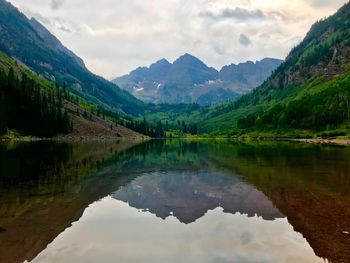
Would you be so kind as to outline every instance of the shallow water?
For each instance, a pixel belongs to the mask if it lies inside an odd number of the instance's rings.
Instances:
[[[0,262],[176,262],[349,262],[350,237],[342,232],[350,230],[350,149],[346,148],[292,143],[240,143],[228,141],[210,141],[190,142],[174,140],[170,141],[152,141],[138,145],[132,145],[125,142],[76,143],[72,144],[47,142],[4,144],[0,146],[1,173],[0,182]]]

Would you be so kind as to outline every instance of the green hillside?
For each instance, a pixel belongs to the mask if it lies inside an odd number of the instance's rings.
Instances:
[[[89,138],[97,139],[112,138],[126,138],[136,140],[140,139],[142,135],[134,131],[138,127],[129,127],[130,129],[116,123],[116,117],[118,117],[118,122],[123,122],[124,125],[129,124],[124,117],[88,102],[80,98],[67,90],[65,86],[62,87],[39,76],[32,71],[0,52],[0,139],[22,138],[24,136],[46,138],[80,139]]]
[[[0,52],[0,135],[5,134],[9,129],[13,129],[27,135],[32,135],[42,137],[51,137],[57,134],[65,134],[71,132],[72,128],[72,124],[67,112],[63,107],[64,95],[63,90],[48,82],[37,77],[36,75],[20,66],[14,61]]]
[[[302,42],[290,52],[286,60],[272,75],[266,82],[251,93],[230,103],[210,108],[201,121],[200,130],[204,132],[235,136],[240,134],[257,132],[257,134],[266,132],[283,135],[289,132],[291,136],[322,132],[336,130],[340,135],[349,133],[350,118],[350,2],[344,6],[334,15],[313,25],[310,31]]]

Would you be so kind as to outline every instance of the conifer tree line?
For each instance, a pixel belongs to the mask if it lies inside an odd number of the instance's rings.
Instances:
[[[186,124],[183,120],[182,122],[178,121],[178,127],[179,131],[180,131],[185,134],[189,134],[194,135],[198,134],[198,129],[197,124]]]
[[[182,122],[178,121],[178,125],[171,125],[166,121],[164,125],[161,121],[157,121],[155,124],[147,122],[146,118],[144,117],[145,118],[141,121],[128,120],[126,121],[119,121],[122,125],[137,132],[147,135],[153,138],[164,138],[168,135],[166,135],[166,131],[169,131],[174,130],[184,134],[198,135],[198,128],[197,124],[186,124],[183,120]]]
[[[8,129],[13,129],[21,132],[25,134],[43,137],[51,137],[56,135],[69,133],[72,129],[72,124],[67,112],[63,106],[64,96],[64,91],[56,85],[56,87],[46,89],[39,87],[38,83],[23,73],[20,79],[15,73],[13,68],[10,68],[8,72],[0,69],[0,134],[5,134]]]
[[[156,125],[148,123],[144,117],[143,121],[136,121],[130,120],[132,121],[127,121],[125,124],[126,127],[137,132],[144,134],[153,138],[162,138],[166,137],[166,135],[165,130],[161,121],[158,121]]]
[[[137,132],[154,138],[166,138],[166,131],[175,130],[180,132],[184,134],[191,134],[193,135],[198,134],[198,129],[197,124],[187,124],[183,121],[178,123],[178,126],[174,125],[170,125],[167,121],[164,123],[160,121],[152,122],[147,121],[145,116],[141,121],[133,119],[127,116],[123,115],[117,111],[116,112],[108,110],[100,106],[89,109],[95,115],[103,119],[112,121],[116,126],[120,125]],[[82,114],[86,119],[90,115],[86,111]]]
[[[133,119],[128,116],[124,115],[117,111],[113,111],[105,108],[99,105],[96,106],[92,106],[82,112],[81,113],[78,109],[76,115],[80,115],[86,119],[92,119],[92,114],[98,117],[111,122],[116,126],[120,125],[137,132],[148,136],[154,138],[162,138],[166,137],[165,127],[160,120],[155,124],[148,123],[145,117],[141,122],[140,121]],[[71,98],[66,98],[67,100],[77,104],[75,97],[74,96]],[[114,127],[111,125],[111,129]],[[63,93],[66,94],[66,92]]]

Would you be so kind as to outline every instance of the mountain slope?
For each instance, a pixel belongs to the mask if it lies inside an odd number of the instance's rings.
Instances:
[[[42,83],[30,72],[25,70],[8,57],[0,53],[0,135],[7,133],[8,129],[14,129],[28,135],[33,135],[43,137],[51,137],[59,133],[64,134],[71,132],[71,122],[67,112],[63,106],[62,91],[54,87],[53,84],[51,88],[44,87]]]
[[[89,101],[94,103],[106,105],[112,108],[119,108],[127,113],[134,114],[142,112],[144,104],[132,96],[115,85],[102,78],[91,73],[84,65],[83,61],[62,45],[60,41],[47,30],[37,21],[33,19],[29,20],[13,6],[4,0],[0,0],[0,50],[11,57],[16,59],[47,79],[58,82],[61,86],[65,82],[69,90]]]
[[[7,137],[6,133],[13,134],[12,130],[23,135],[42,137],[52,137],[57,136],[67,139],[75,139],[90,138],[97,139],[122,137],[135,140],[141,139],[142,135],[120,125],[116,125],[106,119],[98,117],[76,103],[72,95],[65,90],[58,87],[53,83],[44,79],[21,65],[1,52],[0,53],[0,135]]]
[[[152,102],[155,98],[159,99],[157,94],[160,86],[163,81],[164,76],[166,76],[170,70],[171,64],[167,60],[163,59],[153,64],[148,68],[144,67],[140,67],[131,72],[127,75],[123,76],[112,81],[114,83],[118,85],[130,93],[139,98],[147,102]]]
[[[45,40],[47,46],[51,48],[53,50],[57,50],[62,52],[72,58],[77,62],[77,64],[83,68],[85,68],[85,65],[82,59],[77,56],[71,51],[68,49],[53,35],[38,21],[34,18],[31,18],[29,21],[32,27],[40,37],[41,39]]]
[[[350,2],[344,6],[334,15],[313,25],[311,29],[303,41],[291,51],[286,60],[272,75],[267,81],[253,92],[231,103],[216,107],[211,109],[201,127],[204,130],[213,132],[237,134],[243,131],[277,131],[289,130],[330,131],[340,129],[339,134],[345,134],[349,132],[350,109]]]
[[[136,69],[128,74],[112,81],[145,102],[166,103],[198,103],[201,105],[208,105],[227,101],[238,97],[250,91],[264,82],[274,69],[275,69],[281,64],[281,60],[267,58],[255,63],[250,61],[236,65],[225,66],[220,72],[207,66],[197,58],[188,54],[186,54],[175,60],[173,64],[164,59],[152,64],[149,68],[145,67]]]

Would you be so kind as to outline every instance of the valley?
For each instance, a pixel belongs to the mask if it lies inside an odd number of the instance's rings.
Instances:
[[[187,53],[171,63],[165,59],[160,60],[149,67],[140,67],[124,76],[114,79],[112,83],[90,72],[85,66],[83,60],[68,49],[36,19],[29,19],[9,3],[2,0],[0,6],[2,28],[0,46],[5,61],[2,65],[6,73],[10,68],[17,68],[27,76],[48,87],[60,87],[65,101],[61,103],[61,112],[69,114],[72,129],[64,131],[72,137],[90,138],[95,137],[135,137],[137,133],[150,137],[211,137],[234,138],[256,137],[265,138],[308,138],[317,137],[342,139],[349,136],[350,117],[349,42],[349,4],[344,5],[336,14],[314,24],[304,40],[291,51],[285,61],[270,58],[224,66],[220,71],[208,66],[199,59]],[[17,78],[21,79],[22,74],[18,74]],[[18,129],[18,135],[24,132]],[[15,124],[11,129],[16,130]]]

